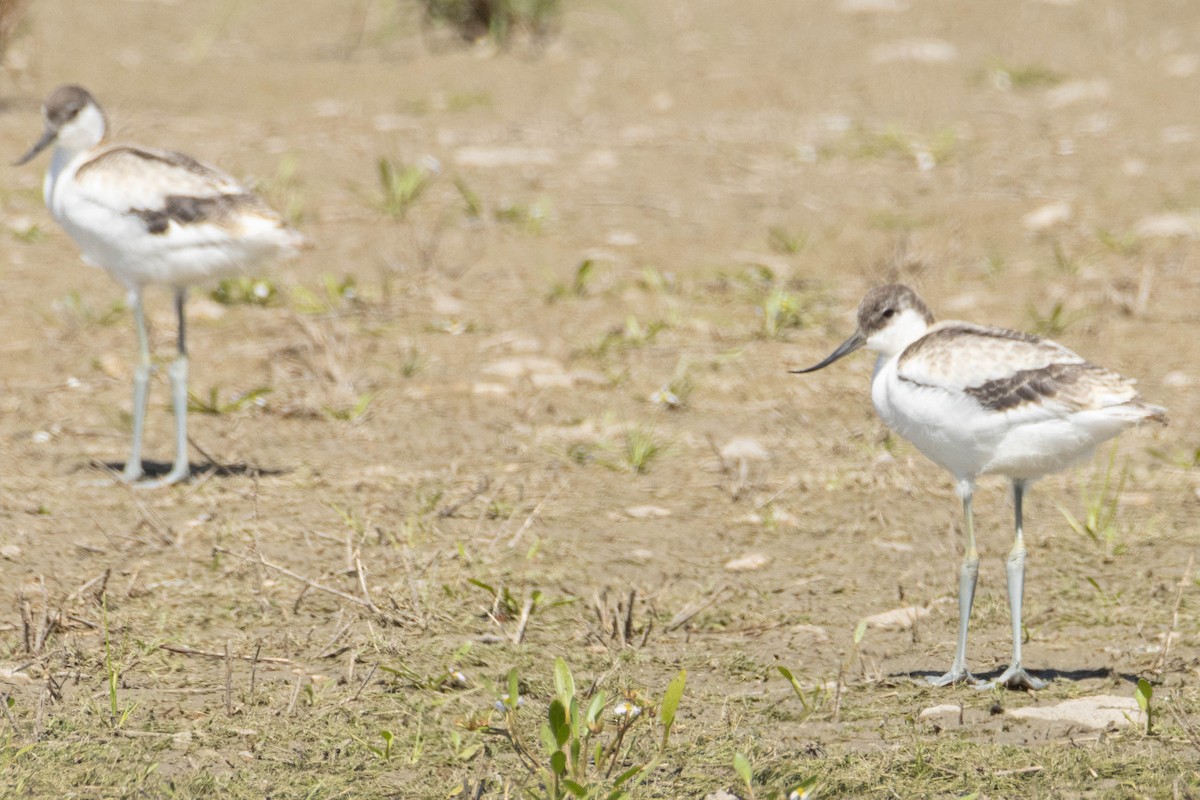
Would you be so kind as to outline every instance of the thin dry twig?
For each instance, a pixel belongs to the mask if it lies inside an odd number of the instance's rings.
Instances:
[[[535,507],[527,517],[522,525],[512,536],[507,543],[508,548],[514,547],[523,535],[535,522],[548,502],[556,496],[562,487],[556,487],[547,494]]]
[[[1189,557],[1189,561],[1181,577],[1174,602],[1171,622],[1169,627],[1163,635],[1163,645],[1151,668],[1152,672],[1161,673],[1165,667],[1173,638],[1178,626],[1181,604],[1184,590],[1191,581],[1191,576],[1195,558],[1194,554]]]
[[[200,650],[181,645],[162,644],[160,649],[181,655],[219,659],[226,659],[225,653]],[[231,655],[234,659],[249,661],[282,664],[290,664],[292,660],[285,658],[260,656],[257,648],[253,656],[245,655]]]
[[[294,709],[302,686],[303,675],[297,675],[291,696],[285,712],[285,716],[290,716]]]
[[[332,587],[321,584],[284,567],[269,562],[260,556],[257,560],[221,547],[216,547],[215,551],[252,563],[259,563],[266,568],[287,576],[302,583],[308,588],[315,589],[341,598],[347,601],[367,608],[375,614],[397,626],[404,625],[403,621],[386,613],[368,598],[364,599]],[[365,589],[365,585],[362,579],[363,572],[359,571],[360,588]],[[361,571],[361,562],[357,563]]]
[[[713,605],[728,588],[726,585],[722,584],[715,589],[707,598],[696,604],[686,607],[673,617],[666,627],[666,631],[671,631],[682,626],[702,611]]]
[[[260,638],[256,643],[255,651],[251,661],[251,672],[249,682],[249,695],[253,699],[255,689],[257,668],[258,663],[260,659],[260,654],[262,646],[262,641]]]
[[[518,626],[512,637],[512,643],[520,645],[525,637],[526,630],[534,604],[534,598],[531,596],[526,598],[522,608]]]
[[[351,700],[357,701],[365,688],[370,682],[378,666],[377,664],[372,666],[359,688]]]
[[[228,639],[224,646],[225,676],[225,703],[227,716],[233,716],[232,695],[232,677],[233,673],[231,651]]]

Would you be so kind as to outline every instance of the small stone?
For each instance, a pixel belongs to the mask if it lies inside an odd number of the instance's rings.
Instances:
[[[750,553],[727,562],[724,566],[727,571],[736,572],[743,572],[754,571],[762,568],[770,562],[770,557],[759,553]]]
[[[923,709],[919,714],[919,719],[925,719],[935,717],[948,716],[952,715],[956,717],[960,715],[962,711],[961,706],[954,704],[941,704]]]
[[[930,612],[927,608],[920,606],[909,606],[879,613],[869,616],[864,619],[868,627],[884,629],[907,630],[912,628],[917,621],[928,616]]]
[[[536,388],[571,388],[574,384],[574,378],[569,374],[552,372],[550,373],[534,373],[529,376],[532,383]]]
[[[475,382],[471,388],[473,394],[484,396],[501,396],[508,395],[510,391],[509,387],[502,384],[487,382]]]
[[[631,518],[638,519],[656,519],[670,516],[672,512],[668,509],[662,507],[651,505],[645,505],[627,508],[624,513]]]
[[[727,461],[761,461],[769,458],[769,452],[758,440],[747,437],[735,437],[725,444],[720,451],[721,458]]]
[[[1177,237],[1196,238],[1198,231],[1197,216],[1193,214],[1177,213],[1164,213],[1145,216],[1135,224],[1134,231],[1137,236],[1152,238],[1173,238]]]
[[[1134,697],[1099,695],[1071,699],[1049,706],[1032,706],[1008,710],[1008,716],[1024,719],[1067,723],[1095,729],[1145,724],[1145,716]]]
[[[0,547],[0,556],[8,560],[15,561],[21,556],[22,552],[21,548],[17,545],[9,543]]]
[[[932,64],[952,62],[958,58],[958,50],[953,44],[939,39],[905,39],[876,46],[871,52],[872,61],[877,64],[897,62],[906,62]]]
[[[0,685],[6,684],[13,685],[29,685],[33,683],[33,679],[23,671],[19,671],[11,667],[0,667]]]
[[[1102,79],[1069,81],[1046,91],[1044,96],[1047,105],[1052,108],[1058,108],[1089,100],[1104,100],[1108,98],[1110,93],[1110,86],[1107,80]]]
[[[1025,215],[1021,221],[1026,229],[1035,232],[1041,232],[1070,220],[1072,215],[1072,208],[1070,204],[1064,201],[1059,201],[1046,204]]]
[[[717,791],[709,794],[704,797],[704,800],[743,800],[738,796],[730,793],[722,789],[718,789]]]
[[[432,308],[435,314],[448,317],[458,317],[462,315],[464,310],[464,303],[459,299],[447,294],[437,293],[432,297]]]
[[[106,376],[115,380],[126,380],[129,376],[128,368],[126,361],[119,356],[112,352],[105,352],[99,356],[96,363],[99,368]]]

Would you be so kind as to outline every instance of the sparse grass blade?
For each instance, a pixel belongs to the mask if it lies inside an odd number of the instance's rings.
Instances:
[[[669,741],[670,732],[675,720],[675,717],[686,686],[687,672],[685,668],[679,672],[669,684],[664,694],[659,713],[663,728],[662,740],[660,750],[665,751]]]

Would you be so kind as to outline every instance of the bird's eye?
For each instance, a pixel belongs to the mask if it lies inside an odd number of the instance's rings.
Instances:
[[[894,308],[886,308],[882,311],[882,315],[884,319],[889,319],[894,316],[896,312]]]

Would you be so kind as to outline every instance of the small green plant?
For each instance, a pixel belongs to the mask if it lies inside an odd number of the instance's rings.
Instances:
[[[245,276],[236,276],[222,279],[210,293],[210,297],[215,301],[225,306],[242,305],[272,306],[279,302],[279,293],[275,284],[270,280]]]
[[[414,376],[424,369],[426,365],[426,360],[419,349],[414,346],[409,346],[404,350],[400,365],[400,371],[402,376],[406,378],[410,378]]]
[[[1139,678],[1135,690],[1135,698],[1139,707],[1145,715],[1145,726],[1144,731],[1146,735],[1150,735],[1152,731],[1152,712],[1151,701],[1153,693],[1153,687],[1145,678]]]
[[[664,447],[658,440],[653,431],[641,428],[633,428],[625,433],[622,455],[625,466],[637,476],[646,472],[651,461],[663,453]]]
[[[774,226],[768,229],[768,243],[771,249],[779,254],[792,255],[800,253],[807,246],[808,236],[803,232],[794,232],[779,226]]]
[[[521,610],[521,604],[511,593],[507,587],[498,588],[477,579],[471,578],[466,582],[488,593],[492,598],[492,605],[489,614],[500,621],[505,621],[517,617]],[[535,590],[533,597],[535,606],[541,598],[541,593]]]
[[[292,302],[297,311],[307,314],[325,314],[336,310],[345,304],[357,301],[359,297],[356,277],[348,274],[339,278],[331,273],[324,273],[321,278],[321,293],[300,285],[293,286],[291,292]]]
[[[467,216],[473,220],[478,220],[482,218],[484,209],[482,200],[476,192],[460,177],[455,177],[453,182],[455,187],[464,203],[464,210]]]
[[[483,2],[468,0],[423,0],[426,19],[431,23],[451,27],[466,41],[471,42],[486,38],[501,46],[508,44],[514,32],[522,30],[535,37],[542,37],[550,31],[560,12],[561,0],[490,0]]]
[[[669,329],[670,325],[665,319],[651,320],[643,324],[635,315],[630,314],[626,318],[624,326],[611,329],[587,349],[588,354],[597,357],[603,357],[615,350],[624,350],[638,348],[652,343],[660,332]]]
[[[692,376],[692,366],[689,360],[685,357],[679,360],[671,377],[660,389],[651,394],[650,399],[654,404],[670,410],[680,409],[685,407],[695,387],[695,382]]]
[[[763,334],[769,338],[776,338],[782,335],[788,329],[800,328],[804,326],[803,305],[801,299],[789,292],[777,288],[770,291],[760,307],[763,319]]]
[[[356,422],[364,416],[376,396],[372,393],[364,393],[358,397],[352,405],[343,407],[323,406],[322,411],[329,419],[347,422]]]
[[[429,165],[424,163],[407,166],[386,158],[381,158],[378,163],[378,175],[382,191],[382,197],[379,206],[384,213],[396,219],[403,219],[411,207],[420,197],[431,183],[437,171]]]
[[[119,703],[119,689],[121,677],[120,665],[114,657],[111,644],[106,592],[101,598],[102,624],[105,653],[105,668],[107,681],[109,704],[109,724],[115,730],[121,729],[137,706],[137,702],[122,709]]]
[[[1117,448],[1115,444],[1111,450],[1107,465],[1099,479],[1093,476],[1083,488],[1082,495],[1084,514],[1082,519],[1078,518],[1063,505],[1056,501],[1056,506],[1072,529],[1104,547],[1105,559],[1111,559],[1124,549],[1119,545],[1119,529],[1117,523],[1118,507],[1127,476],[1127,468],[1123,467],[1114,485],[1113,479],[1116,462]]]
[[[829,692],[826,686],[822,684],[817,684],[811,690],[806,690],[788,668],[782,665],[778,665],[777,670],[788,681],[806,713],[806,716],[810,716],[823,708],[830,698]],[[856,647],[859,641],[855,641]]]
[[[494,212],[496,221],[520,227],[530,233],[536,234],[541,232],[545,224],[550,218],[552,211],[550,200],[542,196],[532,205],[512,203],[498,207]]]
[[[1122,256],[1133,256],[1141,249],[1141,241],[1136,231],[1128,231],[1121,233],[1101,229],[1097,233],[1097,237],[1103,246],[1113,253]]]
[[[119,299],[114,301],[105,309],[97,310],[87,303],[80,292],[72,290],[64,297],[53,302],[53,307],[72,322],[80,327],[109,326],[123,320],[128,309],[124,301]]]
[[[771,791],[763,796],[764,800],[810,800],[815,797],[815,790],[817,782],[817,776],[812,776],[797,784],[792,785],[781,791]],[[759,796],[755,789],[753,769],[747,756],[740,751],[735,753],[733,760],[733,768],[745,786],[749,800],[758,800]]]
[[[550,703],[540,733],[543,756],[539,757],[518,735],[517,715],[524,702],[519,693],[519,678],[515,668],[507,674],[507,691],[496,707],[504,716],[503,727],[490,727],[487,732],[507,738],[537,786],[527,789],[528,796],[537,800],[565,800],[569,798],[593,798],[597,800],[624,800],[644,776],[652,773],[666,754],[675,717],[686,686],[686,670],[681,670],[668,684],[656,713],[650,702],[636,692],[628,693],[609,709],[606,692],[600,691],[593,695],[584,710],[568,665],[562,658],[556,658],[554,668],[555,697]],[[640,745],[645,739],[630,735],[631,731],[647,728],[655,715],[658,719],[662,734],[655,749],[649,753]],[[615,720],[615,729],[608,735],[609,720]],[[617,767],[632,764],[616,775]]]
[[[265,406],[265,397],[273,391],[270,387],[259,387],[237,395],[228,401],[224,402],[219,399],[219,388],[214,386],[209,391],[208,397],[204,398],[196,392],[189,390],[188,395],[188,412],[218,416],[222,416],[234,413],[250,406]]]
[[[1043,314],[1033,305],[1029,306],[1028,311],[1033,331],[1043,336],[1052,337],[1060,335],[1076,322],[1086,316],[1085,312],[1072,313],[1067,311],[1063,303],[1059,301],[1052,306],[1049,312]]]
[[[1060,74],[1041,64],[1031,64],[1015,65],[999,63],[989,71],[989,77],[994,86],[1002,90],[1043,88],[1059,84],[1063,79]]]
[[[638,287],[645,291],[660,294],[674,293],[678,288],[676,278],[672,273],[664,272],[654,265],[648,265],[642,268],[641,274],[636,282]]]
[[[272,207],[280,210],[285,220],[292,225],[299,223],[303,217],[304,197],[300,182],[297,176],[298,156],[289,153],[282,156],[274,176],[263,182],[259,189]]]
[[[579,263],[575,269],[570,283],[555,282],[547,295],[547,303],[569,298],[581,298],[586,296],[595,270],[595,261],[591,259],[585,259]]]
[[[27,244],[36,244],[45,240],[47,236],[45,228],[36,223],[32,223],[25,227],[12,230],[12,235],[16,241]]]

